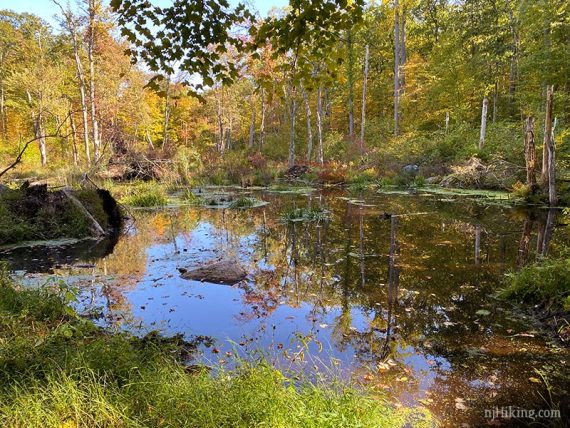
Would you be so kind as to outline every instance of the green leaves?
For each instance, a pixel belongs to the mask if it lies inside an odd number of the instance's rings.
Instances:
[[[255,18],[242,3],[232,9],[226,0],[203,0],[190,2],[177,0],[171,6],[163,8],[155,7],[147,0],[111,0],[111,6],[118,15],[118,22],[122,29],[122,34],[131,44],[130,54],[142,61],[154,72],[169,75],[179,71],[202,78],[185,81],[191,93],[197,95],[206,86],[211,86],[216,80],[228,84],[233,82],[239,74],[239,64],[227,53],[231,50],[252,55],[261,47],[270,44],[275,55],[286,55],[292,58],[287,64],[295,79],[299,81],[313,74],[315,62],[331,60],[332,65],[341,60],[332,53],[334,45],[343,29],[349,28],[362,19],[364,0],[323,0],[319,1],[291,0],[289,12],[280,17],[272,17],[257,25],[250,25]],[[240,32],[238,25],[249,25],[249,33]],[[156,80],[149,82],[152,87]]]

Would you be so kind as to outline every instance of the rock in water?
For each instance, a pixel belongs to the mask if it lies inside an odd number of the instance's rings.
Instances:
[[[246,279],[247,273],[236,260],[222,260],[217,262],[216,262],[183,272],[183,269],[179,269],[182,273],[182,278],[192,280],[196,280],[214,283],[232,285]]]
[[[419,170],[419,166],[415,164],[410,164],[403,167],[403,171],[404,173],[412,176],[416,176],[418,174]]]

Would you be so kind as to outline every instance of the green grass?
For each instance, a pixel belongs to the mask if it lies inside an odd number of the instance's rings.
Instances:
[[[83,238],[91,235],[89,223],[82,211],[66,198],[56,192],[49,192],[46,200],[39,202],[30,201],[22,190],[11,190],[0,191],[0,245],[12,244],[23,241],[30,241],[51,240],[63,238]],[[74,192],[88,210],[100,223],[105,229],[108,225],[108,217],[104,210],[102,201],[94,190],[80,190]]]
[[[237,198],[230,202],[229,207],[229,208],[234,209],[242,209],[251,208],[255,206],[258,201],[254,198],[242,197]]]
[[[326,221],[330,220],[330,213],[324,209],[318,208],[311,209],[305,208],[293,208],[286,211],[282,214],[280,218],[282,222],[319,222]]]
[[[5,272],[0,272],[0,418],[0,426],[11,427],[280,427],[384,427],[413,426],[433,426],[430,415],[422,409],[398,409],[366,391],[338,382],[311,383],[306,380],[291,380],[264,361],[256,363],[237,362],[237,367],[231,370],[218,369],[214,375],[205,369],[189,370],[180,362],[194,347],[178,337],[167,339],[154,334],[143,338],[136,338],[124,333],[112,334],[101,330],[77,315],[69,306],[75,299],[75,291],[61,284],[39,289],[19,289],[7,279]]]
[[[562,310],[566,311],[570,311],[570,258],[566,257],[560,258],[549,258],[533,264],[524,267],[519,271],[508,275],[508,285],[500,294],[503,298],[533,305],[540,305],[552,311]]]
[[[164,188],[158,184],[150,182],[133,187],[130,194],[124,198],[124,203],[130,206],[144,208],[161,207],[168,204],[168,199]]]

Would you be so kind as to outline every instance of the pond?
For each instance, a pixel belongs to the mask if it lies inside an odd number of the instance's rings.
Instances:
[[[553,388],[566,388],[568,351],[557,346],[528,316],[495,297],[504,280],[505,273],[570,243],[570,237],[562,216],[553,211],[534,211],[465,199],[443,199],[436,196],[362,193],[328,190],[297,194],[256,191],[254,196],[269,204],[248,210],[183,207],[152,211],[135,211],[135,219],[117,242],[85,243],[64,246],[3,251],[0,258],[8,260],[22,281],[32,283],[62,279],[81,288],[80,308],[102,326],[143,334],[156,330],[168,335],[182,333],[187,339],[201,342],[199,360],[231,365],[236,357],[254,358],[261,353],[281,367],[353,378],[380,391],[401,405],[425,405],[444,426],[484,425],[485,411],[514,405],[527,409],[546,409],[550,404],[543,376]],[[182,279],[178,269],[188,269],[222,258],[237,258],[249,274],[247,280],[232,286]],[[285,222],[282,215],[294,208],[327,209],[330,219],[308,222]]]

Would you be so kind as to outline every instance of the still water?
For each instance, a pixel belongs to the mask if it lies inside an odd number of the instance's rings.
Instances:
[[[556,345],[525,313],[494,297],[504,283],[505,274],[547,253],[558,253],[560,246],[570,244],[564,216],[554,212],[525,210],[462,200],[443,200],[432,197],[330,191],[301,194],[255,193],[256,197],[269,202],[267,206],[246,210],[212,209],[184,207],[154,211],[136,211],[134,220],[117,242],[87,242],[48,250],[38,247],[0,253],[25,281],[38,283],[60,278],[82,289],[79,308],[102,326],[143,334],[156,330],[166,335],[179,334],[202,343],[197,360],[231,365],[237,354],[248,359],[262,354],[281,367],[323,372],[354,379],[385,393],[395,404],[427,406],[443,426],[479,426],[486,423],[484,410],[510,406],[544,410],[564,397],[567,388],[569,352]],[[181,279],[179,271],[224,258],[237,258],[249,273],[247,280],[234,286]],[[330,221],[285,223],[281,214],[295,207],[320,208],[330,211]],[[550,399],[543,377],[547,380],[554,396]]]

